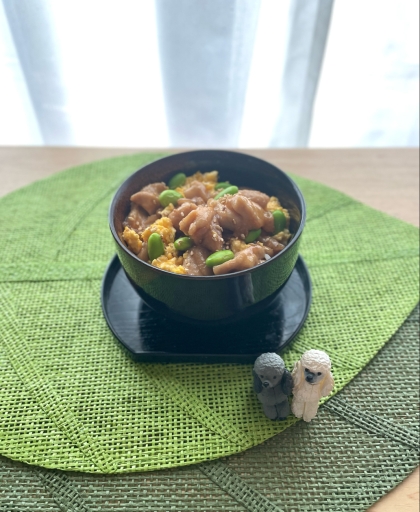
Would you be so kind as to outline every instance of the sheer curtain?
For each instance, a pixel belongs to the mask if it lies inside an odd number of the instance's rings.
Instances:
[[[386,1],[382,0],[354,0],[350,2],[336,0],[332,22],[316,99],[310,141],[310,146],[419,146],[419,0]]]
[[[0,5],[0,144],[28,144],[157,147],[256,147],[418,145],[418,1],[360,0],[264,0],[62,0],[1,0]]]

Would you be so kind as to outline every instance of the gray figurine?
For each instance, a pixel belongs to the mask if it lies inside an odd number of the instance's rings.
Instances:
[[[291,374],[285,367],[284,362],[280,356],[275,353],[264,353],[257,358],[254,364],[253,372],[254,380],[254,390],[257,394],[257,398],[263,405],[263,410],[266,416],[272,420],[283,420],[288,416],[290,411],[288,397],[292,393],[293,381]]]

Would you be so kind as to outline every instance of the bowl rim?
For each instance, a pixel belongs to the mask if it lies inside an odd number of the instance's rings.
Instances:
[[[252,273],[269,264],[283,255],[290,250],[300,237],[304,228],[306,220],[306,204],[302,193],[296,183],[282,170],[273,164],[260,158],[237,151],[221,150],[191,150],[172,154],[149,163],[141,167],[131,174],[123,181],[114,194],[109,208],[108,217],[109,225],[112,235],[119,246],[123,249],[125,253],[136,261],[152,269],[153,271],[174,277],[186,280],[215,280],[226,279]],[[127,246],[122,242],[116,230],[114,223],[114,212],[116,203],[121,191],[125,186],[127,181],[131,179],[136,174],[147,167],[163,160],[167,160],[176,156],[189,155],[196,155],[215,152],[233,155],[241,155],[257,162],[261,162],[272,167],[282,174],[285,179],[289,182],[301,202],[302,208],[300,225],[289,244],[281,251],[273,257],[251,268],[231,273],[218,275],[204,276],[196,276],[185,274],[179,274],[162,269],[142,260],[129,250]]]

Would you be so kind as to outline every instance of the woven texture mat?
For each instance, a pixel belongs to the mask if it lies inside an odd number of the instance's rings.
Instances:
[[[112,195],[124,178],[139,167],[162,155],[144,154],[98,162],[72,169],[13,193],[0,201],[0,312],[0,453],[7,457],[44,467],[98,473],[116,473],[142,471],[188,465],[240,452],[259,444],[296,423],[294,417],[282,422],[273,422],[265,418],[253,392],[250,365],[134,364],[123,352],[111,334],[102,316],[99,296],[102,274],[114,250],[107,223],[107,211]],[[314,290],[313,306],[305,326],[296,340],[282,355],[289,369],[306,349],[315,348],[324,349],[332,359],[337,392],[359,373],[404,321],[418,301],[418,229],[369,208],[331,189],[303,179],[296,179],[308,203],[308,221],[303,236],[301,252],[310,269]],[[289,449],[296,442],[301,442],[310,430],[302,425],[294,425],[294,437],[287,431]],[[333,440],[325,433],[318,438],[318,451]],[[377,392],[377,381],[364,390],[372,398]],[[345,444],[346,428],[344,422],[340,434]],[[318,419],[334,413],[325,408]],[[399,389],[400,381],[393,375],[395,390]]]
[[[97,512],[111,510],[117,512],[222,512],[315,512],[363,511],[407,476],[418,465],[418,386],[419,380],[418,351],[419,313],[418,308],[390,341],[354,380],[320,409],[317,418],[310,423],[300,422],[258,446],[227,459],[203,463],[192,466],[145,473],[118,475],[96,475],[35,468],[0,456],[0,512]],[[374,383],[384,382],[383,375],[392,375],[373,393],[369,393]]]

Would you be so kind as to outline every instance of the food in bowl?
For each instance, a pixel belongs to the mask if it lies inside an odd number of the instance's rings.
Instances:
[[[225,181],[219,181],[218,171],[203,172],[198,171],[188,177],[182,172],[175,174],[167,183],[161,182],[151,183],[130,196],[130,210],[123,223],[122,240],[129,250],[140,259],[156,267],[173,273],[200,276],[222,275],[252,268],[280,253],[291,240],[289,211],[281,205],[278,198],[253,189],[242,188]]]
[[[198,150],[175,154],[152,161],[127,177],[116,192],[110,205],[109,222],[117,253],[125,274],[135,290],[146,304],[169,318],[202,325],[236,322],[264,310],[274,299],[292,274],[296,263],[306,216],[306,208],[304,198],[296,183],[282,170],[266,161],[239,152],[212,150]],[[228,180],[230,184],[264,192],[268,196],[277,197],[282,208],[286,209],[290,217],[287,228],[291,234],[284,249],[266,261],[244,270],[217,275],[197,275],[181,274],[163,270],[141,259],[130,250],[122,236],[126,226],[125,222],[131,211],[131,197],[151,184],[164,182],[164,186],[170,186],[172,178],[178,174],[193,175],[199,170],[203,174],[212,172],[216,168],[219,173],[215,181],[219,185]],[[185,241],[180,241],[174,235],[174,243],[181,244],[177,257],[183,256],[180,266],[184,266]],[[137,250],[143,249],[144,240],[139,235],[138,242]],[[138,230],[143,216],[139,215],[139,225],[132,231]],[[145,210],[144,217],[152,216]],[[155,238],[155,248],[159,248]],[[153,194],[150,200],[153,206]]]

